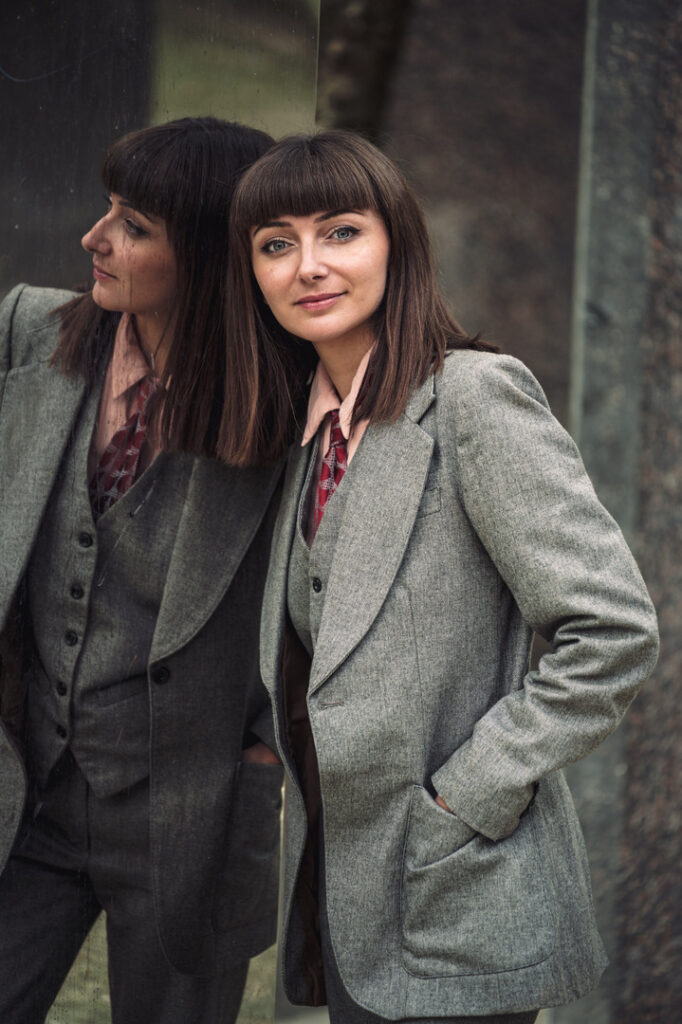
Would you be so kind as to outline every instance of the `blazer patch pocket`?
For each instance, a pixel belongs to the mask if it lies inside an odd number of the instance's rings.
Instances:
[[[440,511],[441,505],[441,492],[440,487],[433,487],[424,491],[417,513],[417,517],[420,518]]]
[[[416,976],[427,977],[486,974],[519,969],[541,962],[553,952],[554,932],[551,906],[538,852],[533,811],[523,817],[514,834],[497,843],[471,830],[464,822],[440,808],[426,790],[416,785],[412,791],[404,854],[401,901],[403,934],[403,959],[406,970]]]

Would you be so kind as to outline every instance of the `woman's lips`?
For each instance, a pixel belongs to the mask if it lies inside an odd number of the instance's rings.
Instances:
[[[93,264],[93,275],[96,280],[100,281],[113,280],[115,275],[112,275],[103,270],[95,264]]]
[[[295,304],[309,311],[319,310],[328,308],[336,302],[344,293],[324,293],[322,294],[308,295],[297,301]]]

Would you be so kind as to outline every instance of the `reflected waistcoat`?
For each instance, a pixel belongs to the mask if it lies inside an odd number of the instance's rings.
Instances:
[[[99,402],[100,389],[95,387],[84,403],[43,518],[28,570],[28,600],[34,643],[28,682],[26,743],[30,770],[41,786],[66,748],[70,749],[97,797],[111,795],[146,777],[149,771],[149,703],[147,665],[174,540],[191,470],[191,457],[160,454],[129,491],[94,524],[87,485],[87,458]]]

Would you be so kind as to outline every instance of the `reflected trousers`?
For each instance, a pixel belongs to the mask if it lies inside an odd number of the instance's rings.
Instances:
[[[150,876],[148,778],[116,796],[99,799],[94,794],[68,751],[53,771],[45,791],[36,795],[26,814],[6,868],[0,879],[0,1021],[15,1024],[42,1024],[89,931],[102,909],[107,913],[108,966],[113,1024],[233,1024],[238,1013],[249,962],[244,962],[214,977],[202,978],[180,974],[167,962],[158,936]]]

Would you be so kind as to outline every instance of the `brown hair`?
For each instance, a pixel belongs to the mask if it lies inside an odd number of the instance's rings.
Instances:
[[[160,427],[165,448],[215,455],[225,384],[225,284],[227,261],[227,234],[231,196],[239,175],[271,145],[273,140],[263,132],[232,122],[209,118],[185,118],[133,132],[116,141],[105,155],[101,177],[107,191],[117,193],[141,210],[163,218],[178,265],[177,315],[164,374],[167,387]],[[58,310],[61,320],[61,337],[52,361],[66,373],[81,373],[92,387],[100,360],[111,344],[120,315],[98,308],[89,292],[71,300]]]
[[[448,311],[437,286],[429,238],[420,204],[403,175],[383,153],[358,134],[340,129],[281,140],[248,170],[234,192],[230,226],[227,342],[231,373],[229,377],[218,449],[219,456],[239,466],[282,456],[293,435],[297,411],[301,410],[307,380],[317,358],[312,346],[282,329],[264,302],[251,269],[251,229],[281,216],[303,216],[331,210],[370,209],[381,215],[389,234],[390,248],[386,293],[374,317],[375,345],[354,419],[394,421],[403,411],[413,387],[423,384],[430,373],[441,371],[447,348],[473,348],[496,351],[495,347],[467,335]]]

